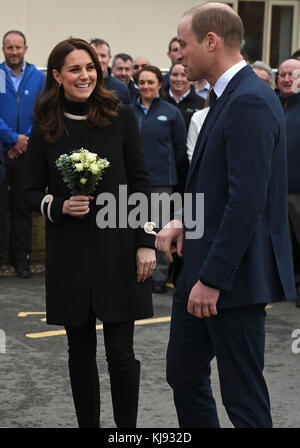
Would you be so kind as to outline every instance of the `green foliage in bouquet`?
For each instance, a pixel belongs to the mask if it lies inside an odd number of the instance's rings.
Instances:
[[[85,149],[82,148],[74,151],[69,155],[63,153],[55,162],[58,169],[61,173],[64,181],[71,192],[72,195],[91,195],[94,191],[99,180],[101,180],[103,172],[111,164],[105,159],[101,159],[96,153],[92,153]]]

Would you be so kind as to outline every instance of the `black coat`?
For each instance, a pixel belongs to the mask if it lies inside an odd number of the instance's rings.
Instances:
[[[178,103],[171,97],[167,89],[167,101],[177,107],[181,112],[184,118],[186,126],[187,132],[189,128],[190,122],[192,117],[195,112],[201,110],[205,105],[205,101],[203,98],[196,94],[193,86],[191,86],[191,91],[183,100]]]
[[[31,209],[39,212],[42,200],[45,195],[45,188],[48,187],[48,193],[55,196],[51,207],[51,218],[54,223],[47,219],[46,226],[46,301],[47,323],[52,324],[75,326],[83,324],[87,316],[91,303],[97,317],[105,322],[113,322],[135,320],[152,316],[151,282],[137,283],[136,276],[136,250],[140,247],[154,247],[154,237],[145,233],[143,229],[124,228],[120,229],[99,229],[96,224],[96,215],[101,207],[96,204],[97,195],[102,192],[112,193],[116,199],[116,210],[119,205],[118,199],[119,185],[128,185],[128,193],[139,192],[149,193],[149,180],[145,165],[137,123],[130,108],[126,106],[122,106],[118,115],[110,124],[100,129],[88,127],[85,120],[80,121],[66,118],[66,123],[70,136],[65,135],[55,144],[47,143],[37,128],[33,128],[28,147],[25,180],[25,200]],[[106,158],[110,163],[97,187],[89,214],[82,219],[62,214],[63,201],[71,196],[54,162],[61,154],[84,148]]]

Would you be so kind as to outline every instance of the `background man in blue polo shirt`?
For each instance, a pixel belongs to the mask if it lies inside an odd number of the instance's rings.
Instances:
[[[29,137],[33,123],[33,112],[36,101],[44,87],[45,75],[32,64],[24,61],[25,54],[27,50],[26,39],[23,33],[19,31],[13,30],[7,32],[3,38],[3,52],[5,60],[0,66],[1,81],[0,96],[0,138],[4,152],[5,176],[0,188],[0,263],[3,262],[7,247],[6,224],[6,211],[10,208],[10,253],[13,265],[19,277],[26,278],[32,276],[29,265],[29,260],[31,249],[31,213],[26,210],[23,200],[22,185],[25,155]]]

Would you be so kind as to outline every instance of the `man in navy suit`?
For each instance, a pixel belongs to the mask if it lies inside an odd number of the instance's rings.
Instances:
[[[167,359],[167,379],[174,392],[174,398],[180,427],[219,427],[219,421],[210,383],[210,362],[216,355],[223,404],[234,427],[272,427],[268,389],[263,376],[265,331],[265,307],[268,302],[295,299],[288,225],[286,155],[284,118],[279,100],[270,87],[260,80],[242,58],[240,50],[243,33],[243,25],[238,15],[227,4],[209,3],[195,8],[184,15],[178,26],[178,39],[180,43],[181,58],[189,81],[205,78],[213,87],[209,112],[198,137],[186,183],[186,194],[193,196],[192,206],[183,210],[183,223],[176,219],[170,222],[157,236],[156,247],[166,253],[171,261],[174,250],[183,257],[183,265],[174,296]],[[196,193],[204,193],[204,233],[202,238],[193,238],[193,229],[188,229],[186,213],[196,216]]]

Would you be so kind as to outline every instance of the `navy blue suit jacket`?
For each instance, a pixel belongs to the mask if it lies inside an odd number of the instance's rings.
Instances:
[[[183,253],[183,281],[186,295],[200,278],[222,291],[217,304],[219,308],[237,307],[255,304],[296,298],[289,237],[287,201],[286,135],[282,107],[275,93],[246,66],[232,78],[210,114],[197,142],[187,179],[186,193],[204,193],[204,236],[199,239],[187,239],[185,234]]]

